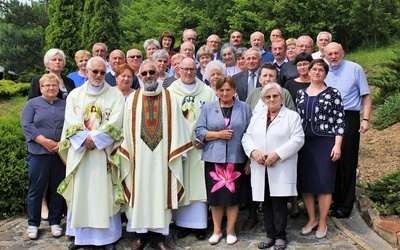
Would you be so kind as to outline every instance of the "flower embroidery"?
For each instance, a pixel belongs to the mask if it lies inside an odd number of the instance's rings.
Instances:
[[[235,193],[235,186],[234,182],[241,174],[240,172],[236,171],[234,171],[234,163],[226,163],[222,164],[214,164],[215,166],[215,172],[210,170],[209,174],[216,182],[213,187],[211,191],[211,193],[213,193],[225,186],[229,189],[231,193]]]

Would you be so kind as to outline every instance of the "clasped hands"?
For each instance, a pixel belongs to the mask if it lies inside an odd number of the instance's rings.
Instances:
[[[274,165],[280,158],[275,152],[272,152],[267,154],[263,154],[261,151],[257,150],[253,150],[251,154],[251,157],[256,160],[257,163],[268,167],[273,167]]]
[[[96,149],[96,146],[91,137],[89,136],[88,135],[84,142],[83,144],[84,144],[86,149],[93,150],[95,147]]]

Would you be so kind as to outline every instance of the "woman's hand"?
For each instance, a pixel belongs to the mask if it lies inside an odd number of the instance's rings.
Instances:
[[[274,152],[272,152],[266,155],[266,159],[264,163],[265,166],[269,167],[273,167],[275,164],[280,158],[278,154]]]
[[[35,141],[41,145],[48,151],[53,153],[58,151],[58,142],[56,142],[50,139],[45,138],[43,135],[40,135],[33,140]]]
[[[256,160],[257,163],[261,165],[264,165],[264,163],[266,159],[266,155],[265,155],[260,151],[256,149],[251,152],[251,157]]]
[[[233,130],[227,129],[225,130],[223,130],[219,131],[219,137],[222,139],[228,140],[231,139],[233,132]]]
[[[198,149],[203,149],[204,148],[204,144],[199,141],[196,139],[193,144],[194,144],[194,146]]]
[[[340,158],[341,154],[341,145],[335,144],[333,148],[332,147],[331,155],[330,155],[332,159],[333,162],[337,161]]]

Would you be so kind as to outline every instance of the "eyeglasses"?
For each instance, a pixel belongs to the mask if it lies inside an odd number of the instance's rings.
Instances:
[[[198,71],[197,70],[196,68],[179,68],[182,70],[187,73],[194,72]]]
[[[128,58],[134,59],[135,58],[139,59],[143,57],[140,55],[131,55],[133,56],[128,56]]]
[[[100,73],[102,75],[104,75],[108,72],[104,71],[98,70],[93,70],[89,69],[93,74],[98,75]]]
[[[140,73],[142,77],[143,76],[147,76],[149,73],[152,77],[152,75],[155,75],[156,71],[154,70],[151,70],[147,71],[143,71]]]
[[[272,95],[267,95],[263,97],[267,100],[273,99],[271,98],[276,99],[279,97],[281,96],[277,94],[276,94]]]
[[[56,84],[45,84],[41,85],[41,87],[46,88],[52,88],[50,87],[54,88],[56,88],[60,87]]]
[[[297,63],[296,66],[299,67],[307,67],[311,64],[307,62],[308,63]]]

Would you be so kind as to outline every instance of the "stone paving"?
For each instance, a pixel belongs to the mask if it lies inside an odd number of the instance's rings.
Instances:
[[[30,249],[51,250],[66,249],[71,242],[68,237],[64,235],[58,238],[53,238],[50,232],[50,228],[47,221],[43,221],[39,229],[38,239],[34,240],[30,240],[26,235],[27,221],[27,217],[19,217],[0,221],[0,250],[11,250]],[[305,250],[321,250],[336,249],[340,250],[363,249],[342,232],[338,228],[330,218],[328,221],[328,233],[326,238],[319,240],[315,238],[315,233],[303,237],[300,233],[301,228],[307,223],[307,217],[303,214],[299,218],[295,219],[289,217],[287,226],[288,250],[294,249]],[[176,230],[172,227],[170,234],[167,238],[167,242],[177,250],[203,250],[211,249],[215,250],[230,249],[257,249],[257,245],[265,236],[262,223],[262,215],[259,215],[260,222],[249,232],[240,232],[240,228],[243,222],[247,218],[247,213],[241,211],[238,220],[236,233],[239,241],[233,245],[227,245],[225,231],[224,237],[218,245],[210,246],[207,240],[202,241],[198,241],[193,234],[183,239],[178,239]],[[353,210],[352,214],[348,219],[338,219],[345,227],[348,230],[372,249],[387,250],[394,248],[370,229],[361,217],[358,211]],[[123,236],[116,244],[116,249],[121,250],[130,249],[130,245],[132,238],[132,234],[124,231]],[[212,232],[211,226],[207,230],[207,239],[211,236]],[[99,248],[94,247],[92,248],[85,248],[86,250]],[[65,229],[65,220],[62,225]],[[146,250],[152,249],[149,245]],[[208,225],[213,225],[210,220]]]

